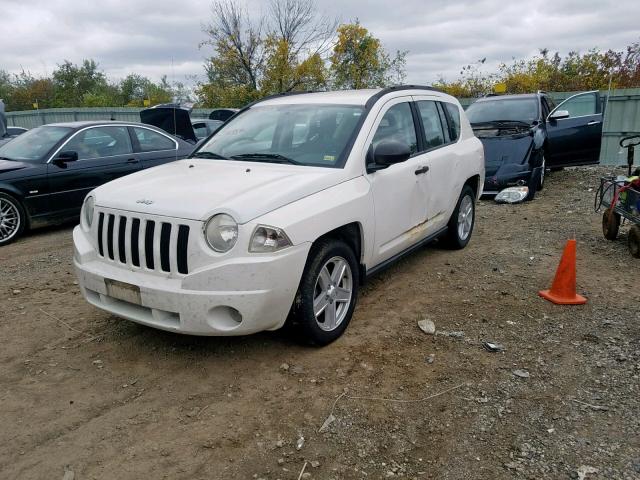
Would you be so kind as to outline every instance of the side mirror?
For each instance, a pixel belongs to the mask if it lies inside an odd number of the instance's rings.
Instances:
[[[369,172],[380,170],[388,167],[394,164],[403,162],[410,158],[411,152],[409,145],[398,141],[389,140],[387,141],[382,141],[377,145],[373,151],[372,156],[373,163],[371,163],[366,167]]]
[[[64,166],[66,163],[78,161],[78,153],[74,151],[63,151],[58,154],[58,156],[54,159],[53,163],[59,166]]]
[[[565,110],[556,110],[549,116],[549,120],[554,120],[565,119],[570,117],[570,115],[569,111]]]

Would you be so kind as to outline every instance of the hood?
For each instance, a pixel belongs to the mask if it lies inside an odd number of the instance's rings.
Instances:
[[[196,143],[197,139],[190,121],[189,110],[181,107],[165,106],[158,106],[140,111],[140,116],[141,122],[158,127],[170,134],[176,136],[192,143]]]
[[[105,207],[199,221],[208,219],[213,213],[225,212],[233,216],[238,223],[245,223],[285,205],[335,185],[347,179],[343,169],[234,161],[188,159],[167,164],[120,178],[102,186],[95,190],[96,205]]]
[[[0,160],[0,174],[2,174],[14,171],[20,170],[31,167],[32,165],[28,163],[24,162],[5,160]],[[0,144],[2,144],[2,140],[0,140]]]
[[[501,168],[509,170],[509,165],[514,166],[522,165],[528,163],[534,142],[534,137],[528,134],[516,134],[518,135],[487,137],[480,138],[484,148],[485,160],[485,173],[486,177],[494,176]]]

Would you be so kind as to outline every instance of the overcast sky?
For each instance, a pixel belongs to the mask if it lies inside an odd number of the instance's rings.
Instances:
[[[640,39],[640,2],[636,0],[540,0],[529,2],[501,0],[317,0],[319,11],[347,22],[357,19],[381,40],[388,51],[408,50],[407,71],[409,83],[430,83],[442,76],[454,80],[463,65],[487,58],[487,70],[501,62],[533,55],[542,47],[563,53],[573,50],[585,51],[592,47],[619,50]],[[16,72],[25,69],[37,76],[49,75],[64,58],[76,63],[85,58],[94,58],[111,78],[118,79],[132,72],[158,79],[163,75],[180,82],[194,75],[203,77],[203,60],[211,51],[198,46],[205,39],[201,26],[210,19],[210,1],[201,0],[0,0],[0,69]],[[264,1],[250,0],[245,3],[255,15],[264,10]]]

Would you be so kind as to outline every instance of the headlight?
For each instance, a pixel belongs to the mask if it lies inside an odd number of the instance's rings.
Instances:
[[[81,221],[86,229],[88,231],[91,227],[92,223],[94,214],[94,210],[95,200],[93,196],[88,196],[85,200],[82,207],[81,217]]]
[[[499,203],[517,203],[522,201],[526,199],[528,195],[529,191],[528,187],[524,186],[519,187],[510,187],[503,190],[496,195],[495,201]]]
[[[283,230],[275,227],[266,226],[262,225],[258,225],[254,231],[250,242],[249,251],[255,253],[259,253],[274,252],[293,245],[291,241]]]
[[[236,243],[238,235],[238,226],[236,221],[230,216],[226,214],[217,214],[210,218],[205,227],[204,233],[208,244],[213,250],[220,253],[224,253],[230,250]]]

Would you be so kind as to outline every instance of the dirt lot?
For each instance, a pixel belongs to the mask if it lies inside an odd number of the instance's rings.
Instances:
[[[71,269],[72,244],[70,226],[38,232],[0,250],[0,471],[2,479],[62,479],[95,479],[253,479],[353,479],[398,477],[424,479],[583,478],[640,479],[640,263],[627,253],[626,228],[617,243],[603,240],[599,215],[592,212],[594,187],[603,168],[556,172],[533,203],[503,207],[487,201],[479,203],[477,228],[467,250],[453,252],[434,246],[419,251],[377,277],[365,288],[350,327],[343,338],[322,350],[302,346],[280,332],[228,339],[183,337],[146,328],[97,311],[82,300]],[[575,235],[578,242],[578,290],[590,299],[586,306],[557,307],[537,297],[536,291],[549,286],[565,241]],[[418,319],[433,319],[438,333],[430,337],[417,328]],[[505,352],[491,353],[481,347],[484,340],[504,344]],[[529,372],[528,379],[515,375],[515,369]],[[335,419],[319,431],[332,412]]]

